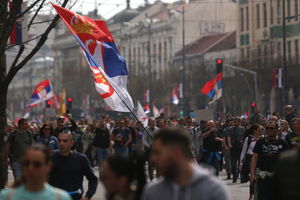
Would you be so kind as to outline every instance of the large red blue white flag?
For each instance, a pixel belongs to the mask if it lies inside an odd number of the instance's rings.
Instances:
[[[30,107],[36,105],[49,99],[53,97],[54,94],[52,89],[51,82],[48,80],[44,80],[36,86],[32,94],[31,98],[27,107]]]
[[[104,21],[93,20],[85,16],[82,16],[56,5],[52,4],[60,16],[79,44],[90,66],[94,79],[95,86],[98,93],[112,110],[122,112],[130,112],[134,106],[132,99],[127,90],[127,83],[128,71],[126,65],[125,59],[119,55],[119,53],[115,45],[114,40],[107,27]]]
[[[206,83],[200,91],[204,94],[208,96],[211,100],[212,99],[211,103],[212,103],[221,97],[222,97],[222,73],[218,73],[217,76],[212,79]]]

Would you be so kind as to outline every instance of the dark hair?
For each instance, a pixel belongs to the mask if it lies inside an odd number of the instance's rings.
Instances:
[[[159,140],[165,145],[175,145],[179,147],[182,151],[184,155],[188,158],[189,158],[192,156],[191,151],[191,138],[189,134],[183,129],[179,128],[162,128],[164,129],[160,129],[154,137],[153,140]]]
[[[24,123],[25,122],[28,120],[24,118],[22,118],[18,120],[18,127],[20,128]]]
[[[257,124],[254,124],[249,127],[251,128],[248,128],[245,134],[246,137],[252,135],[253,135],[254,131],[255,131],[261,126]]]
[[[145,161],[145,157],[141,155],[137,154],[133,154],[128,157],[124,157],[124,156],[117,154],[115,154],[107,158],[107,162],[111,171],[115,173],[117,177],[127,177],[128,181],[128,184],[136,183],[136,186],[135,195],[134,199],[137,200],[141,199],[141,195],[144,187],[146,183],[145,171],[144,167]],[[109,197],[109,199],[113,199],[113,194]]]
[[[270,124],[271,123],[275,124],[277,129],[279,128],[279,126],[277,122],[273,120],[269,120],[266,124]]]
[[[45,157],[45,163],[47,163],[48,164],[51,160],[51,151],[44,145],[39,143],[35,143],[33,144],[26,149],[23,154],[22,157],[24,157],[29,150],[38,151],[43,153]],[[25,177],[22,174],[21,177],[13,183],[12,188],[16,188],[25,183],[26,181]]]
[[[44,124],[41,128],[40,130],[40,134],[39,132],[40,136],[43,136],[44,134],[44,132],[43,132],[45,128],[45,127],[49,126],[50,128],[50,135],[53,135],[53,130],[52,126],[48,124]]]

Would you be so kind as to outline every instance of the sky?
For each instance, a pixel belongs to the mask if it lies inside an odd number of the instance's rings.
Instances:
[[[95,1],[97,2],[97,4],[98,14],[102,16],[106,19],[108,19],[126,8],[126,0],[82,0],[78,0],[78,2],[74,6],[72,10],[73,11],[77,12],[81,12],[86,15],[89,11],[93,11],[95,8]],[[143,6],[145,2],[144,0],[131,0],[131,8],[136,8],[140,6]],[[161,0],[161,1],[167,3],[171,3],[179,0]],[[149,3],[153,3],[157,0],[149,0]]]

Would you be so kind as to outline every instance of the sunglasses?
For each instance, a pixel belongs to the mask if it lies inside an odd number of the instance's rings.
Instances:
[[[31,165],[35,168],[39,168],[44,164],[42,162],[38,161],[27,161],[29,160],[23,162],[23,166],[27,168]]]
[[[266,127],[266,130],[276,130],[278,128],[270,127]]]

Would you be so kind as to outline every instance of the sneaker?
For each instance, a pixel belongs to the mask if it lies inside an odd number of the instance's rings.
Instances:
[[[231,174],[228,174],[227,176],[227,180],[230,180],[231,178]]]

